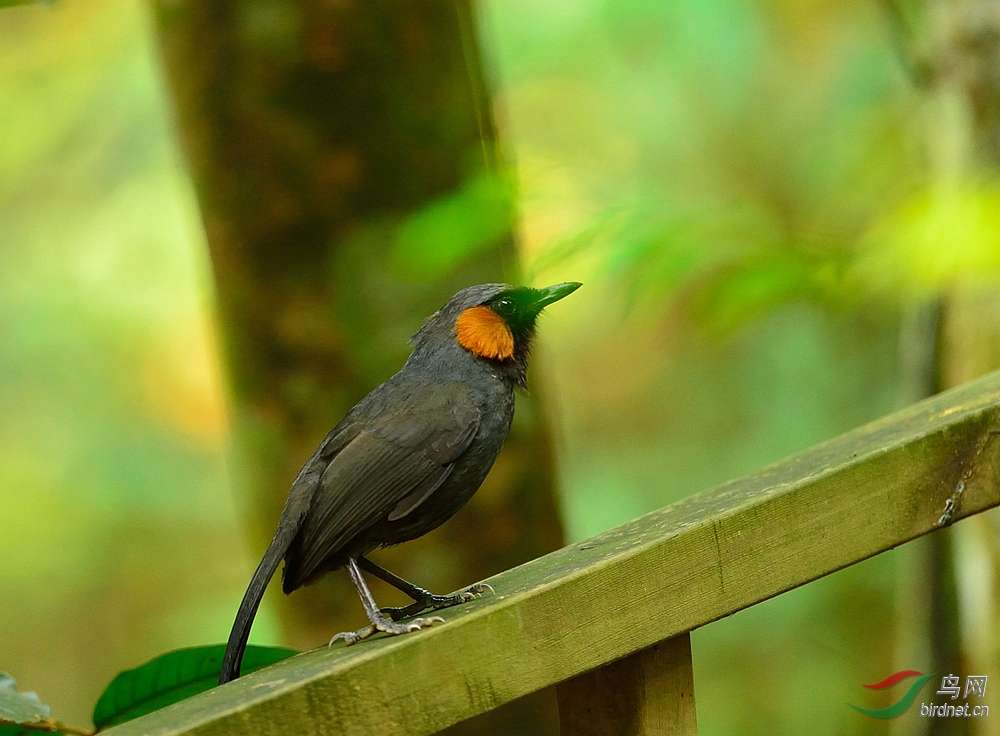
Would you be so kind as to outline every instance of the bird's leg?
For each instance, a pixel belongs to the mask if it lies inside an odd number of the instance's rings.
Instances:
[[[388,614],[395,622],[428,609],[437,610],[460,604],[473,599],[486,592],[494,593],[490,585],[483,583],[476,584],[463,591],[450,595],[436,595],[407,581],[364,557],[359,557],[358,562],[359,566],[414,599],[414,603],[407,606],[380,609],[382,614]]]
[[[329,641],[331,646],[335,641],[343,639],[348,646],[372,635],[377,631],[381,631],[391,635],[397,635],[412,632],[445,620],[437,616],[425,618],[418,618],[404,624],[395,622],[381,613],[363,577],[355,559],[348,559],[345,566],[351,578],[357,589],[367,616],[371,624],[354,632],[340,632]]]

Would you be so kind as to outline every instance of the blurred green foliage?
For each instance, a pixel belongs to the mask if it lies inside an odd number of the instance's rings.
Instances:
[[[0,11],[0,368],[0,622],[0,661],[26,688],[40,693],[66,723],[85,724],[102,687],[119,671],[179,646],[223,641],[253,564],[241,556],[245,539],[234,512],[223,463],[225,417],[213,337],[204,249],[191,193],[172,140],[143,5],[133,2],[87,2],[13,8]],[[257,635],[275,637],[266,614]]]
[[[580,278],[588,283],[588,299],[552,319],[543,347],[560,390],[564,511],[570,538],[578,539],[794,452],[893,409],[901,392],[898,352],[899,316],[911,301],[972,279],[982,283],[996,279],[996,230],[982,185],[939,187],[924,154],[929,130],[936,123],[900,60],[897,27],[879,4],[856,1],[709,0],[666,3],[596,0],[584,2],[490,2],[484,6],[511,145],[518,163],[526,268],[538,283]],[[893,671],[896,553],[890,553],[695,632],[694,647],[700,732],[708,734],[885,733],[887,726],[845,708],[866,679]]]
[[[875,222],[862,241],[858,256],[853,265],[855,277],[865,286],[874,290],[924,296],[936,294],[948,287],[995,285],[1000,267],[1000,186],[995,182],[952,186],[942,191],[931,189],[917,190]]]
[[[457,264],[491,247],[508,236],[511,221],[512,187],[510,181],[494,172],[486,170],[471,178],[455,191],[437,200],[406,220],[397,232],[393,243],[391,265],[395,272],[409,280],[426,282],[441,278],[454,270]]]
[[[993,283],[1000,268],[1000,200],[994,182],[934,182],[923,150],[929,118],[900,60],[892,19],[863,0],[490,0],[480,6],[503,131],[515,167],[509,177],[477,179],[413,217],[397,234],[391,267],[423,277],[442,273],[495,239],[516,191],[525,271],[534,282],[586,281],[586,297],[544,319],[536,368],[552,384],[568,536],[579,539],[759,466],[890,411],[900,391],[897,351],[899,312],[907,302],[957,284]],[[191,193],[172,139],[144,7],[133,0],[68,0],[53,9],[24,6],[0,15],[0,430],[0,664],[47,698],[68,722],[82,722],[101,685],[115,672],[171,647],[224,639],[251,564],[230,554],[243,543],[224,473],[225,421],[213,334],[205,252]],[[887,727],[846,707],[860,685],[892,672],[894,553],[889,553],[702,629],[694,634],[700,728],[703,734],[876,734]],[[907,3],[902,20],[918,23],[920,3]],[[273,640],[266,615],[254,634]]]

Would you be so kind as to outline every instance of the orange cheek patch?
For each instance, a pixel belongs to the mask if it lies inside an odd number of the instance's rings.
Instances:
[[[479,357],[500,360],[511,358],[514,353],[514,339],[510,330],[502,318],[487,306],[478,306],[466,310],[460,314],[455,324],[455,334],[460,345]]]

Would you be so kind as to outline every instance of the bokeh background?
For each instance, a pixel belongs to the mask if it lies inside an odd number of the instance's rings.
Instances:
[[[407,335],[454,290],[477,280],[583,281],[586,287],[545,315],[512,445],[471,507],[426,540],[379,558],[427,586],[447,591],[759,467],[1000,365],[999,9],[984,0],[515,0],[311,3],[275,0],[196,4],[180,0],[61,0],[0,10],[0,667],[52,705],[59,720],[84,726],[99,693],[114,674],[172,648],[224,641],[246,583],[270,535],[290,477],[344,410],[402,363]],[[702,734],[943,734],[911,713],[890,723],[862,717],[844,701],[879,707],[860,686],[903,668],[997,675],[997,516],[984,515],[695,631],[693,638],[699,724]],[[271,590],[250,640],[312,648],[363,616],[348,583],[335,577],[287,600]],[[478,721],[455,733],[555,733],[554,699],[546,693],[510,709],[503,722]],[[955,733],[997,733],[998,723],[944,724]]]

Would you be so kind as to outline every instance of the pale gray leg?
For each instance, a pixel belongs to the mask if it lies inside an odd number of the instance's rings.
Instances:
[[[353,644],[372,635],[377,631],[381,631],[391,635],[397,635],[412,632],[445,620],[437,616],[425,618],[418,618],[404,624],[397,623],[383,615],[380,611],[363,577],[355,559],[349,559],[345,566],[351,578],[357,589],[367,616],[371,624],[354,632],[340,632],[329,641],[330,646],[336,641],[342,639],[349,645]]]

